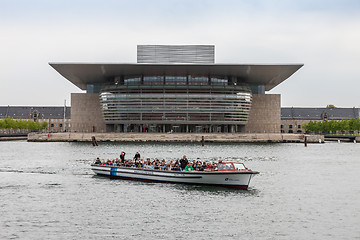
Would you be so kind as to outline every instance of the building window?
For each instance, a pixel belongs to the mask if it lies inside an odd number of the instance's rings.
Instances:
[[[328,114],[325,112],[321,114],[321,116],[323,120],[327,120],[328,118]]]
[[[124,79],[124,84],[127,85],[137,85],[141,84],[141,77],[131,77],[133,78],[128,78]]]
[[[301,128],[301,125],[298,125],[298,128]]]
[[[165,76],[165,84],[168,85],[186,85],[186,76]]]
[[[63,127],[63,124],[59,124],[59,127]]]
[[[289,130],[288,133],[293,133],[293,130]]]
[[[54,124],[49,125],[52,127],[54,127]]]
[[[293,127],[293,125],[289,125],[289,128],[292,129]]]
[[[228,79],[225,79],[213,77],[212,79],[211,77],[211,85],[228,85]]]
[[[209,81],[208,77],[195,77],[189,76],[189,85],[207,85],[208,83],[208,79]]]
[[[285,128],[283,127],[285,126],[281,125],[281,129]]]
[[[164,82],[164,77],[162,76],[147,76],[143,78],[144,84],[149,85],[162,85]]]

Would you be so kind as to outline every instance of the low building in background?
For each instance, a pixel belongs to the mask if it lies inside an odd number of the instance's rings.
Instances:
[[[302,129],[303,124],[312,121],[337,120],[354,119],[360,119],[360,108],[303,108],[285,107],[281,109],[281,133],[296,133],[301,134],[305,132],[303,128]],[[9,117],[13,119],[18,119],[42,122],[47,121],[49,128],[49,132],[72,132],[71,115],[71,107],[66,107],[65,112],[65,130],[64,127],[64,107],[54,107],[32,106],[21,107],[17,106],[0,106],[0,120]],[[4,129],[0,129],[0,133],[4,132]]]
[[[0,106],[0,119],[11,118],[16,120],[17,119],[32,121],[43,122],[47,122],[49,127],[48,132],[66,132],[71,131],[71,107],[54,107],[32,106]],[[11,130],[14,132],[26,132],[26,130]],[[0,129],[0,132],[5,132],[4,129]]]
[[[303,133],[306,131],[302,127],[302,125],[311,121],[339,120],[343,120],[356,119],[360,118],[360,113],[359,108],[306,108],[286,107],[282,107],[281,110],[281,133]]]

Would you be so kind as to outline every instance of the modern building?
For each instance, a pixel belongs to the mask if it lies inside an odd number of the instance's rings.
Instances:
[[[71,117],[72,131],[81,132],[253,132],[280,133],[280,94],[264,94],[291,76],[304,65],[300,64],[274,65],[240,64],[215,64],[215,47],[211,45],[140,45],[137,49],[137,63],[121,64],[59,63],[49,63],[52,67],[68,80],[87,93],[72,93],[71,98]]]
[[[306,131],[302,127],[302,125],[311,121],[339,120],[358,119],[360,118],[360,108],[299,108],[289,107],[287,108],[281,108],[281,133],[303,133]]]
[[[55,107],[33,106],[0,106],[0,119],[8,118],[25,120],[41,122],[47,122],[49,127],[49,132],[56,132],[71,131],[71,122],[70,107]]]

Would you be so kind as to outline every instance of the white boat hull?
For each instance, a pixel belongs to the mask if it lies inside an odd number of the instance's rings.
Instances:
[[[138,180],[156,182],[181,183],[190,184],[212,185],[243,189],[247,189],[253,175],[258,174],[258,172],[248,170],[246,171],[169,171],[123,167],[104,165],[99,165],[93,164],[92,169],[97,175],[101,175],[113,178],[118,178],[134,180]]]

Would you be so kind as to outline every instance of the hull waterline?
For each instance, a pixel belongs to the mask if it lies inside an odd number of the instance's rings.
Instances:
[[[92,170],[98,175],[113,178],[153,182],[176,183],[189,184],[218,186],[241,189],[248,189],[251,178],[258,172],[248,170],[246,171],[179,171],[168,171],[148,169],[143,169],[127,167],[120,167],[92,164]]]

